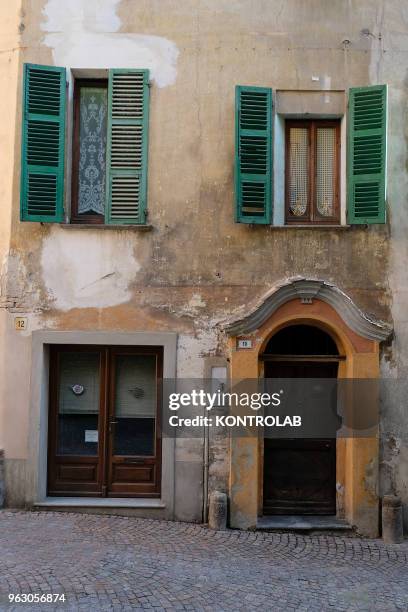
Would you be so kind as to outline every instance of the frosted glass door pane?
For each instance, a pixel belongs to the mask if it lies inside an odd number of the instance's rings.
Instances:
[[[100,353],[76,352],[60,353],[58,405],[58,436],[57,453],[63,455],[98,455],[98,437],[100,394]]]
[[[115,361],[115,395],[114,455],[142,455],[147,456],[154,455],[155,445],[155,428],[157,399],[156,380],[156,357],[152,355],[117,355]]]

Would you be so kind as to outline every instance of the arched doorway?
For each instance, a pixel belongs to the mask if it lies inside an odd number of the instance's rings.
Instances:
[[[281,439],[266,437],[264,441],[263,486],[263,514],[296,515],[336,515],[336,439],[335,430],[326,437],[310,437],[316,434],[303,438],[296,437]],[[301,379],[306,392],[307,386],[303,379],[328,379],[337,378],[339,361],[344,358],[339,352],[336,344],[329,334],[316,326],[301,324],[296,324],[285,327],[272,336],[268,342],[261,357],[264,364],[264,379],[294,379],[293,386]],[[333,398],[327,393],[327,411],[333,410],[332,402]],[[297,410],[289,405],[289,412]]]
[[[280,330],[295,325],[303,325],[315,327],[324,331],[334,340],[340,357],[344,354],[346,358],[338,362],[338,378],[355,379],[379,379],[379,344],[391,336],[392,326],[374,319],[357,307],[351,298],[338,288],[322,280],[297,278],[286,282],[270,291],[241,317],[233,320],[225,329],[229,337],[230,376],[232,380],[253,379],[264,376],[264,362],[260,357],[265,354],[268,343]],[[337,518],[343,518],[364,536],[378,537],[378,435],[374,432],[372,436],[339,438],[336,445],[336,476]],[[230,443],[230,476],[229,480],[230,522],[232,527],[244,529],[255,529],[263,512],[263,490],[264,440],[256,430],[252,436],[232,436]],[[373,403],[373,410],[378,412],[378,400]],[[358,410],[358,406],[351,403],[350,410]]]

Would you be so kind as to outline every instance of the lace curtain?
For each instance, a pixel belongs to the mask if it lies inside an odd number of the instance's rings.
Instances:
[[[298,217],[305,215],[307,209],[309,192],[309,132],[308,128],[290,128],[290,179],[289,183],[290,205],[290,210],[293,215]]]
[[[78,214],[91,213],[104,214],[106,170],[107,109],[107,92],[106,88],[82,87],[80,94],[80,146]]]

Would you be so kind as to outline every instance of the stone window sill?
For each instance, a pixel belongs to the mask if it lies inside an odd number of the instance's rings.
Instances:
[[[111,230],[121,230],[144,231],[151,231],[154,226],[146,224],[122,225],[112,225],[98,224],[64,223],[60,223],[59,226],[65,229],[70,229],[75,230],[79,229],[86,230],[84,229]]]
[[[334,230],[332,229],[340,230],[344,230],[351,229],[352,225],[328,224],[288,224],[284,225],[271,225],[270,227],[274,229],[284,230],[291,229],[305,229]]]

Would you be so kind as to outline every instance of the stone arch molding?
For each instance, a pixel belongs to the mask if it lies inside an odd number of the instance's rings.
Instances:
[[[226,325],[225,329],[228,335],[233,336],[249,334],[257,329],[283,304],[294,299],[299,299],[306,304],[318,299],[332,306],[345,323],[356,333],[364,338],[380,342],[388,339],[392,333],[392,326],[382,321],[374,319],[360,310],[350,297],[334,285],[322,280],[302,278],[296,278],[289,281],[268,292],[258,303],[250,314],[236,320]]]

